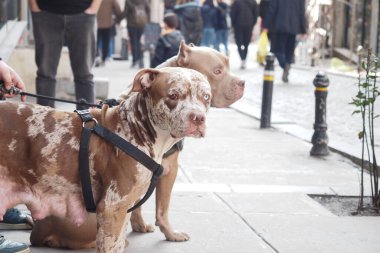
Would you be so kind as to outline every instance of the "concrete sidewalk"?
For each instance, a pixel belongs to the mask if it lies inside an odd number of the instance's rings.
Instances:
[[[172,225],[177,229],[190,233],[191,241],[180,243],[167,242],[159,231],[149,234],[129,233],[130,245],[125,252],[177,252],[228,253],[232,252],[245,253],[287,252],[291,253],[352,252],[380,252],[377,233],[380,222],[379,217],[340,217],[336,216],[311,199],[307,194],[324,194],[357,195],[359,191],[359,172],[355,165],[346,159],[336,154],[323,158],[309,157],[310,144],[291,136],[272,129],[264,130],[259,129],[259,122],[231,109],[212,109],[208,117],[208,132],[205,139],[186,139],[185,147],[180,159],[181,169],[175,185],[170,214]],[[7,238],[28,243],[29,231],[1,231]],[[148,222],[154,223],[154,197],[143,208],[143,212]],[[63,250],[32,248],[32,252],[68,252]],[[73,252],[94,252],[85,250]]]
[[[345,158],[335,153],[323,158],[309,157],[311,143],[272,128],[264,130],[260,129],[258,120],[240,113],[233,109],[216,109],[212,108],[207,119],[208,129],[206,139],[186,139],[184,150],[180,157],[180,171],[174,189],[170,211],[170,219],[174,228],[188,233],[191,237],[190,241],[181,243],[167,242],[159,230],[149,234],[128,233],[130,245],[125,252],[189,253],[193,252],[206,253],[268,253],[272,252],[289,253],[338,253],[357,252],[376,253],[380,252],[380,246],[378,238],[379,217],[344,217],[336,216],[308,196],[307,194],[358,195],[360,172],[356,165]],[[116,97],[132,80],[137,70],[129,68],[131,62],[120,62],[114,61],[108,63],[106,67],[95,69],[95,76],[109,78],[109,97]],[[29,231],[0,231],[4,235],[9,239],[29,243]],[[147,222],[154,223],[154,196],[143,207],[143,213]],[[68,252],[65,250],[56,250],[32,247],[30,252]],[[73,106],[57,104],[60,109],[73,110]],[[75,252],[94,252],[95,250],[72,251]]]

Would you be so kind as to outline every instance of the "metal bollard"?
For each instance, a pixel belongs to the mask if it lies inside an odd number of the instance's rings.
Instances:
[[[265,58],[266,62],[264,73],[263,92],[262,100],[261,115],[260,128],[268,128],[272,125],[270,123],[271,121],[271,116],[272,96],[273,92],[274,70],[274,58],[275,60],[274,54],[269,52]]]
[[[315,96],[316,100],[315,109],[315,114],[314,133],[311,141],[313,146],[310,152],[310,156],[325,156],[329,154],[328,143],[327,129],[326,116],[326,100],[328,92],[329,80],[326,74],[320,71],[316,76],[313,82],[315,89]]]

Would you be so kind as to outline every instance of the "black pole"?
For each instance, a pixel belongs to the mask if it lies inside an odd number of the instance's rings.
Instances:
[[[329,80],[326,74],[320,71],[316,76],[313,82],[315,89],[315,96],[316,100],[315,107],[315,114],[314,133],[311,141],[313,146],[310,152],[310,156],[325,156],[329,154],[328,145],[327,127],[326,118],[326,101],[328,92]]]
[[[268,128],[272,125],[270,124],[271,120],[271,116],[272,96],[273,92],[274,70],[274,54],[270,52],[269,52],[265,58],[266,62],[264,73],[263,92],[262,100],[261,115],[261,119],[260,128]]]

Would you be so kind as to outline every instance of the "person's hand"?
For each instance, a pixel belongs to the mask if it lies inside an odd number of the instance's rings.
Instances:
[[[263,32],[264,32],[268,33],[268,29],[267,28],[263,28],[262,31]]]
[[[91,15],[96,15],[100,7],[101,1],[103,0],[93,0],[91,3],[90,7],[85,10],[84,13]]]
[[[5,88],[10,89],[12,85],[22,90],[25,90],[25,85],[24,83],[17,73],[9,66],[3,61],[0,61],[0,80],[3,80]],[[21,96],[21,101],[25,102],[26,100],[26,96]],[[6,97],[11,97],[15,95],[13,95],[7,94]]]
[[[41,12],[41,10],[38,5],[36,1],[37,0],[29,0],[30,11],[31,10],[33,12]]]

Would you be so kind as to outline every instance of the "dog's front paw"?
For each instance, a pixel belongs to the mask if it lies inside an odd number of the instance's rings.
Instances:
[[[177,231],[173,231],[173,233],[165,234],[166,238],[168,241],[177,242],[181,242],[188,241],[190,238],[191,237],[187,234],[183,232]]]
[[[132,230],[135,232],[143,233],[154,232],[155,229],[153,225],[149,224],[143,224],[131,223],[132,225]]]

